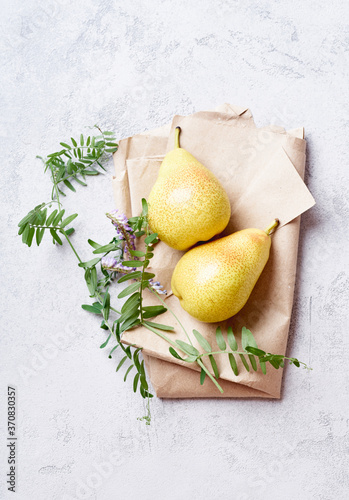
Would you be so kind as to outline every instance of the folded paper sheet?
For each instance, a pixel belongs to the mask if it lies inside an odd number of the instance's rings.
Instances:
[[[227,321],[219,323],[223,332],[231,325],[238,339],[243,325],[249,328],[255,337],[260,348],[266,351],[279,354],[285,354],[293,299],[296,268],[300,215],[316,203],[303,182],[305,162],[305,144],[302,128],[287,132],[279,127],[257,128],[248,109],[225,104],[216,111],[200,112],[186,117],[176,116],[171,125],[122,140],[114,159],[116,174],[112,181],[116,206],[128,216],[137,215],[141,212],[141,197],[147,198],[156,179],[161,162],[167,151],[173,149],[175,127],[181,125],[181,146],[186,149],[215,174],[227,191],[232,207],[231,219],[223,235],[248,227],[265,228],[276,216],[280,221],[280,226],[272,237],[272,248],[270,258],[246,305],[239,314]],[[224,394],[220,394],[210,380],[206,379],[204,385],[200,387],[198,367],[193,364],[187,364],[173,358],[169,352],[169,344],[142,326],[123,333],[123,342],[143,347],[143,353],[150,378],[157,395],[166,398],[207,397],[280,397],[282,370],[276,370],[269,365],[266,376],[259,372],[248,372],[241,366],[237,377],[233,373],[226,355],[216,356]],[[182,253],[172,249],[160,241],[152,261],[152,271],[164,287],[169,290],[173,270]],[[214,347],[216,324],[205,324],[194,319],[180,307],[178,299],[170,293],[166,301],[170,307],[181,320],[188,332],[198,329]],[[175,327],[175,334],[170,334],[172,339],[187,339],[175,319],[169,311],[161,316],[161,322]],[[157,298],[150,293],[145,296],[149,305],[158,303]],[[194,345],[201,351],[199,346],[193,338]]]

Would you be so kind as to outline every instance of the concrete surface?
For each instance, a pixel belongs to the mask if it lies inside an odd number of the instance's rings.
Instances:
[[[313,0],[286,2],[255,1],[177,2],[162,1],[134,2],[49,0],[45,2],[1,2],[1,94],[0,123],[1,157],[1,287],[1,497],[33,500],[90,499],[260,499],[343,500],[349,497],[348,461],[348,319],[349,282],[347,245],[349,224],[348,189],[349,91],[348,87],[349,3],[337,0],[321,5]],[[118,138],[167,123],[174,114],[212,108],[224,101],[251,107],[258,126],[274,123],[291,128],[304,125],[308,142],[307,183],[318,205],[303,216],[297,284],[288,352],[311,364],[313,373],[291,368],[285,371],[282,401],[152,401],[152,426],[136,419],[145,413],[144,403],[115,370],[118,356],[111,361],[99,346],[104,336],[95,319],[79,308],[88,299],[81,272],[68,247],[57,249],[48,240],[39,248],[25,248],[16,234],[17,221],[34,205],[48,199],[51,185],[35,155],[55,151],[59,142],[96,123],[115,130]],[[90,180],[90,186],[66,197],[67,212],[78,211],[76,243],[83,256],[89,257],[86,238],[108,242],[111,228],[103,213],[114,206],[109,174]],[[7,384],[18,385],[18,492],[14,495],[5,491],[6,418],[5,395]],[[64,332],[66,338],[59,348],[52,342]]]

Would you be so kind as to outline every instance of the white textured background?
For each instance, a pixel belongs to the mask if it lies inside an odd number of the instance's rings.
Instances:
[[[1,158],[1,297],[1,498],[5,498],[5,392],[7,383],[18,384],[19,466],[18,493],[8,497],[28,500],[141,498],[145,500],[220,499],[264,499],[339,500],[349,498],[348,379],[348,231],[349,227],[348,186],[349,95],[348,82],[349,42],[349,7],[346,0],[333,0],[324,7],[316,0],[270,1],[165,1],[133,2],[48,0],[44,2],[1,1],[1,97],[0,122]],[[68,247],[57,249],[48,240],[40,247],[25,248],[16,234],[17,221],[34,205],[48,199],[51,185],[35,155],[55,151],[59,142],[95,123],[115,130],[118,138],[167,123],[174,114],[213,108],[224,101],[250,107],[259,126],[272,122],[290,128],[304,125],[308,144],[307,183],[318,205],[303,216],[297,282],[288,353],[310,363],[314,370],[310,373],[291,367],[285,371],[282,401],[227,400],[179,401],[152,401],[152,425],[148,427],[136,419],[145,413],[144,403],[115,372],[116,361],[98,348],[104,336],[95,319],[79,308],[88,299],[82,275]],[[114,206],[110,184],[111,164],[107,176],[91,179],[89,187],[69,196],[65,203],[68,212],[78,211],[76,243],[83,256],[90,258],[86,240],[109,241],[111,226],[102,214]],[[51,341],[65,331],[65,341],[59,349]]]

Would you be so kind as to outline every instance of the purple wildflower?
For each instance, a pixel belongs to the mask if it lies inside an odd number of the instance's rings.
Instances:
[[[125,244],[125,248],[124,249],[126,254],[131,255],[130,252],[131,250],[135,250],[135,237],[133,231],[128,222],[127,216],[120,212],[116,209],[106,214],[109,219],[111,220],[116,229],[117,234],[120,239],[124,240]]]
[[[157,281],[154,282],[153,279],[150,279],[149,282],[152,289],[159,294],[167,294],[167,290],[163,290],[163,286]]]
[[[104,269],[114,271],[118,273],[121,273],[126,274],[135,270],[135,268],[132,268],[122,265],[122,263],[115,258],[110,256],[103,256],[101,260],[101,264],[103,268]]]

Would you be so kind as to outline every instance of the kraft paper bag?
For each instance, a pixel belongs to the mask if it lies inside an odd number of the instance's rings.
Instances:
[[[276,354],[285,354],[294,292],[300,219],[300,215],[316,203],[303,181],[306,145],[302,128],[286,132],[283,128],[272,126],[257,128],[248,109],[226,104],[214,111],[199,112],[189,116],[175,116],[172,124],[119,141],[119,150],[114,154],[115,174],[113,185],[116,206],[129,217],[140,214],[142,197],[147,198],[156,180],[163,156],[173,148],[175,126],[181,126],[181,145],[213,172],[223,185],[230,199],[232,211],[230,222],[220,237],[248,227],[265,228],[275,218],[280,219],[280,226],[273,235],[270,258],[245,307],[233,318],[217,324],[200,323],[181,308],[178,299],[170,292],[172,271],[183,253],[173,249],[162,242],[156,245],[151,271],[156,274],[156,278],[169,292],[165,301],[180,319],[188,332],[196,329],[216,348],[215,331],[218,324],[224,333],[231,325],[239,343],[242,325],[251,330],[260,348]],[[142,348],[149,376],[158,397],[167,398],[212,397],[246,397],[279,398],[283,371],[267,365],[267,374],[263,375],[260,370],[247,372],[240,362],[238,376],[233,373],[226,355],[216,355],[223,395],[207,377],[202,387],[199,382],[199,367],[175,359],[169,352],[169,344],[142,326],[123,333],[122,341]],[[175,334],[168,333],[172,340],[187,339],[171,313],[168,311],[161,316],[161,323],[174,326]],[[149,305],[159,304],[154,294],[145,292],[145,302]],[[193,337],[194,346],[202,350]]]

